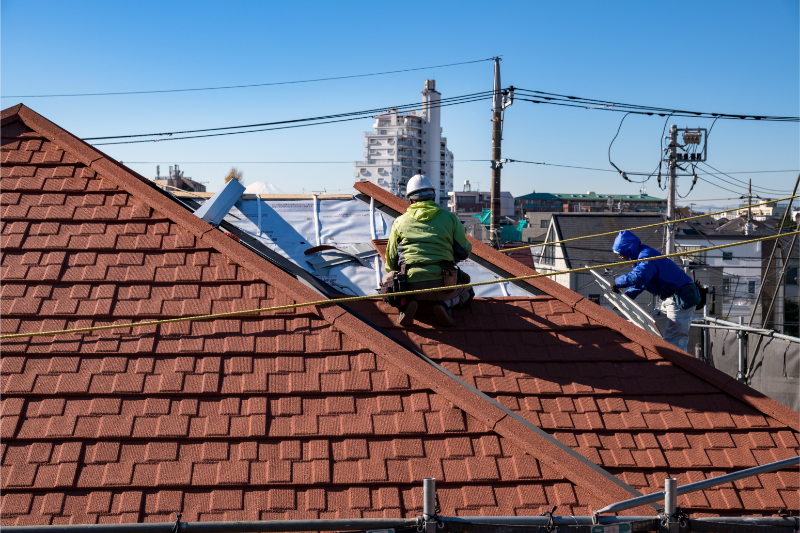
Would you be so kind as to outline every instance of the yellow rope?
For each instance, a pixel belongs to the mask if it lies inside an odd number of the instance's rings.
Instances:
[[[206,320],[231,317],[270,311],[276,311],[292,309],[303,307],[328,305],[382,298],[382,294],[370,295],[292,304],[272,307],[205,315],[194,316],[124,324],[42,332],[25,333],[2,335],[0,339],[9,339],[56,335],[149,326],[189,321]],[[800,230],[781,234],[727,244],[695,250],[674,253],[655,257],[625,261],[575,269],[523,276],[451,286],[447,287],[447,292],[458,289],[539,278],[633,264],[652,260],[696,254],[702,252],[775,239],[782,237],[800,234]],[[423,293],[443,291],[441,287],[422,289],[393,293],[392,296],[405,296]]]
[[[800,195],[795,195],[765,202],[764,202],[706,214],[678,219],[679,220],[668,221],[630,228],[626,231],[630,231],[671,224],[675,224],[680,222],[697,219],[747,208],[770,204],[794,198],[800,197]],[[504,253],[544,246],[548,246],[558,244],[595,237],[611,235],[616,235],[620,231],[609,232],[572,238],[556,241],[503,249],[498,251]]]

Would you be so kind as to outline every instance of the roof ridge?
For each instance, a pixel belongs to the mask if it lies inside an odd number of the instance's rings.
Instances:
[[[538,278],[523,281],[529,285],[557,299],[591,319],[616,331],[645,349],[658,355],[730,395],[746,403],[760,412],[788,426],[796,431],[800,431],[800,414],[707,364],[676,348],[665,341],[645,331],[624,319],[547,278]],[[466,236],[473,246],[473,253],[485,260],[504,269],[515,276],[536,275],[536,271],[484,244],[471,237]],[[405,212],[408,203],[370,182],[358,182],[353,185],[358,191],[401,213]]]

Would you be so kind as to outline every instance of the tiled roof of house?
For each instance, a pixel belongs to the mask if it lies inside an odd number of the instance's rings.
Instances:
[[[474,327],[441,332],[428,326],[393,332],[396,341],[370,323],[392,326],[378,304],[314,307],[221,320],[2,341],[1,509],[2,525],[156,521],[171,521],[170,514],[180,510],[185,521],[332,517],[415,516],[421,511],[421,478],[436,476],[443,515],[536,514],[557,504],[557,514],[584,514],[630,495],[622,486],[564,450],[569,446],[631,483],[647,489],[670,472],[688,480],[797,453],[797,414],[720,374],[671,349],[614,316],[613,321],[573,293],[544,279],[534,281],[549,296],[480,302],[459,320]],[[144,178],[25,107],[15,106],[2,112],[2,253],[2,334],[93,326],[320,300],[320,294],[199,219]],[[680,504],[709,513],[768,513],[780,506],[796,508],[797,473],[777,473],[705,493],[706,503]],[[691,403],[692,392],[616,390],[629,375],[626,362],[668,379],[682,377],[705,403]],[[531,272],[522,265],[478,243],[474,252],[510,272]],[[566,443],[560,447],[519,421],[517,413]],[[417,350],[437,360],[458,378],[437,370]],[[558,358],[571,361],[572,380]],[[464,381],[500,401],[477,395]],[[592,368],[603,373],[582,378]]]
[[[560,472],[574,467],[574,458],[550,467],[524,452],[517,436],[494,428],[505,414],[456,383],[432,377],[429,365],[337,306],[260,316],[66,336],[3,341],[2,380],[2,519],[5,524],[166,520],[178,509],[186,520],[415,515],[421,508],[419,484],[426,475],[439,478],[443,512],[450,514],[527,514],[557,504],[565,514],[584,513],[606,502],[598,489],[577,487]],[[319,295],[197,218],[134,173],[23,106],[3,112],[2,333],[50,330],[268,306],[302,300],[319,300]]]

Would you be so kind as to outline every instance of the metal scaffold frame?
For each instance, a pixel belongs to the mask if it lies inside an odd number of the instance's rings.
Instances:
[[[181,514],[176,512],[176,522],[146,523],[7,526],[2,529],[6,533],[237,533],[343,531],[373,533],[393,533],[397,530],[420,533],[436,533],[440,530],[452,533],[534,533],[538,532],[601,533],[645,532],[652,531],[675,533],[683,531],[701,531],[717,533],[761,532],[766,533],[795,533],[800,527],[800,519],[789,514],[772,517],[713,517],[690,519],[677,505],[677,496],[754,476],[800,465],[799,456],[731,473],[679,487],[675,478],[665,478],[665,490],[615,503],[595,512],[593,516],[553,516],[554,509],[539,516],[472,516],[452,517],[438,516],[438,511],[435,478],[423,479],[423,515],[414,518],[374,519],[333,519],[191,522],[180,522]],[[657,516],[600,516],[601,513],[620,512],[656,502],[665,501],[664,510]]]

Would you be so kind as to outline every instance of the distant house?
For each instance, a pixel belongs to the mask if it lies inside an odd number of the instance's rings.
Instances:
[[[753,307],[757,305],[754,324],[761,324],[763,312],[775,290],[774,281],[765,288],[767,299],[756,303],[768,257],[774,245],[773,241],[767,241],[741,245],[729,248],[700,253],[690,257],[695,263],[723,268],[723,286],[717,297],[722,301],[721,313],[735,323],[740,315],[748,321]],[[730,220],[724,219],[713,221],[706,219],[685,222],[677,224],[676,245],[679,251],[696,249],[748,240],[777,233],[773,225],[753,220],[749,227],[745,215]],[[797,273],[798,263],[797,248],[791,258],[787,257],[790,239],[781,239],[780,251],[771,269],[787,268],[786,283],[776,289],[778,299],[797,297],[798,289]],[[782,324],[783,304],[776,306],[775,314],[772,318],[772,323]]]
[[[619,261],[618,255],[611,250],[617,232],[631,228],[660,222],[664,220],[663,216],[655,214],[647,214],[553,213],[549,219],[543,246],[533,249],[535,269],[540,272],[551,272],[615,262]],[[603,296],[602,292],[594,282],[594,277],[589,273],[574,273],[554,276],[555,281],[594,302],[609,309],[613,308]],[[658,249],[663,248],[664,234],[664,226],[633,231],[645,244]],[[611,235],[586,239],[549,246],[545,243],[614,231]],[[648,293],[643,293],[635,300],[647,310],[652,310],[655,303],[654,298]],[[618,275],[631,268],[615,268],[614,273]],[[611,271],[607,273],[611,278]]]

